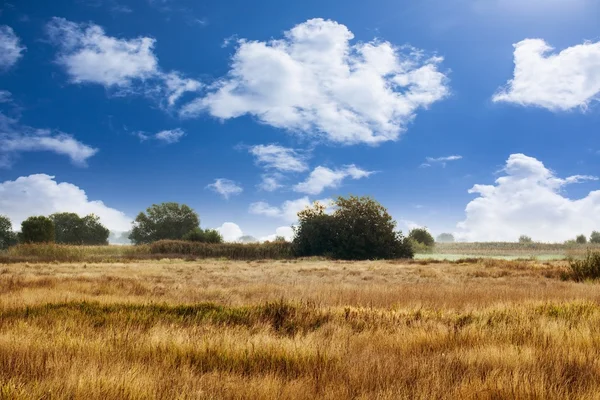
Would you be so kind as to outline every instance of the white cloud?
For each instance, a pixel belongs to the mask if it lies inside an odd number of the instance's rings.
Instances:
[[[283,177],[279,174],[263,174],[261,183],[257,187],[262,190],[269,192],[272,192],[284,186],[279,182]]]
[[[307,170],[306,157],[294,149],[288,148],[274,144],[268,145],[258,145],[250,147],[249,152],[255,156],[257,163],[267,169],[271,169],[286,172],[302,172]]]
[[[233,181],[228,179],[220,178],[216,179],[214,183],[208,185],[206,188],[210,189],[224,197],[225,199],[229,199],[229,197],[233,195],[237,195],[243,192],[243,188],[238,185]]]
[[[20,230],[20,223],[31,215],[47,215],[57,212],[73,212],[83,216],[92,213],[97,215],[105,226],[112,231],[127,231],[131,229],[131,219],[122,212],[107,206],[101,201],[95,200],[89,200],[84,190],[70,183],[64,182],[59,183],[51,176],[44,174],[38,174],[18,178],[13,181],[0,182],[0,214],[8,216],[12,221],[14,229]]]
[[[338,188],[347,177],[355,180],[368,177],[375,172],[362,170],[354,165],[350,165],[340,169],[333,170],[325,167],[319,166],[314,169],[306,180],[294,186],[294,191],[314,195],[319,194],[328,188]]]
[[[236,224],[231,222],[226,222],[220,227],[216,230],[223,236],[224,241],[229,242],[236,242],[239,238],[243,236],[243,232],[240,227]]]
[[[4,25],[0,25],[0,71],[9,69],[15,65],[22,56],[22,54],[26,49],[26,47],[21,45],[19,37],[16,35],[11,27]]]
[[[0,90],[0,103],[7,103],[12,102],[12,94],[10,91],[4,90]]]
[[[590,103],[600,99],[600,42],[593,43],[589,42],[568,48],[557,54],[552,52],[553,48],[542,39],[526,39],[514,45],[515,49],[514,56],[515,67],[514,75],[505,88],[501,88],[493,97],[493,101],[514,103],[524,106],[536,106],[545,108],[552,111],[564,111],[579,108],[585,109]]]
[[[164,142],[170,144],[179,142],[182,137],[186,134],[182,129],[178,128],[177,129],[169,130],[164,130],[159,132],[154,136],[156,139]]]
[[[506,175],[497,179],[495,185],[476,185],[468,192],[480,195],[466,206],[466,220],[458,224],[458,237],[471,241],[516,241],[523,233],[538,241],[551,242],[572,239],[578,234],[590,235],[591,231],[600,229],[600,191],[593,191],[581,199],[573,200],[565,196],[562,191],[567,184],[599,179],[592,176],[579,175],[561,179],[540,161],[522,154],[511,154],[503,171]]]
[[[463,157],[459,155],[451,155],[453,156],[448,156],[435,158],[431,157],[426,157],[426,162],[420,165],[420,169],[421,168],[431,167],[433,164],[437,164],[441,165],[445,168],[448,162],[454,161],[461,160]]]
[[[124,39],[108,36],[102,27],[94,24],[77,23],[55,17],[46,26],[49,38],[59,49],[56,62],[63,66],[73,83],[92,83],[102,85],[108,89],[115,89],[120,95],[141,92],[150,97],[159,97],[159,102],[167,108],[172,107],[187,92],[196,92],[202,88],[202,84],[195,80],[183,77],[178,71],[162,72],[158,64],[158,60],[154,52],[155,39],[143,36],[129,39]]]
[[[270,235],[262,237],[258,240],[261,242],[269,241],[273,241],[278,237],[284,237],[286,241],[290,242],[293,240],[294,236],[294,232],[292,227],[284,226],[282,227],[278,227],[276,230],[275,234]]]
[[[220,119],[234,118],[247,114],[256,117],[260,122],[279,128],[325,138],[331,141],[347,144],[362,143],[374,144],[397,139],[416,115],[418,109],[427,107],[449,95],[447,77],[437,69],[443,58],[438,57],[426,58],[421,50],[407,47],[397,48],[388,42],[376,40],[349,44],[355,36],[343,25],[331,20],[311,19],[284,33],[284,38],[267,42],[240,40],[228,74],[209,88],[207,95],[188,104],[182,110],[183,116],[195,116],[205,111]]]
[[[294,223],[298,220],[297,216],[298,212],[303,210],[313,204],[308,197],[303,197],[298,199],[285,201],[280,207],[272,206],[265,202],[256,202],[251,204],[248,211],[252,214],[261,215],[274,218],[279,218],[290,223]],[[331,199],[323,199],[317,201],[327,206],[331,205]],[[328,211],[331,209],[328,206]]]
[[[0,113],[0,167],[7,167],[11,166],[14,158],[23,152],[48,151],[69,157],[72,163],[78,166],[87,166],[87,159],[98,153],[98,149],[93,148],[78,141],[71,136],[63,132],[44,129],[37,129],[22,125],[16,120],[5,116],[4,114]]]

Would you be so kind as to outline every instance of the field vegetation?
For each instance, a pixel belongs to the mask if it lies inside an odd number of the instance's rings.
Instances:
[[[539,399],[596,398],[600,390],[600,285],[563,279],[570,270],[569,262],[508,261],[471,259],[453,263],[424,261],[347,261],[313,260],[247,261],[167,259],[108,263],[16,263],[0,265],[0,399],[328,399],[535,398]]]

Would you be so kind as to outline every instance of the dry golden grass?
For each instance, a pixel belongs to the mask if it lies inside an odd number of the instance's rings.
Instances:
[[[251,262],[162,260],[133,263],[0,264],[0,398],[13,399],[403,399],[461,398],[508,399],[600,398],[600,284],[560,281],[567,264],[492,260],[460,263],[292,261]]]

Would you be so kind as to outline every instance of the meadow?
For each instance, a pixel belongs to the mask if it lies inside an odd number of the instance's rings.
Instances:
[[[246,261],[184,258],[138,259],[112,257],[109,262],[8,262],[0,265],[0,399],[424,399],[439,398],[528,399],[600,398],[600,283],[562,280],[569,264],[563,261],[473,259],[451,262],[426,260],[345,262],[319,259],[293,260],[250,260]]]

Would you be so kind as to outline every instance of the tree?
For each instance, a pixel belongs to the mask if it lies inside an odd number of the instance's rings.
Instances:
[[[435,241],[433,237],[426,228],[415,228],[409,232],[408,238],[418,243],[429,247],[434,245]]]
[[[24,243],[52,243],[55,239],[54,223],[50,218],[43,216],[34,216],[29,218],[22,222],[21,229],[20,240]]]
[[[455,242],[455,237],[450,233],[441,233],[443,234],[438,235],[436,239],[436,242],[443,243],[451,243]]]
[[[533,243],[533,239],[532,241],[531,237],[525,235],[521,235],[518,240],[519,243],[524,244],[528,244]]]
[[[50,219],[53,220],[55,228],[55,241],[62,244],[83,245],[104,245],[108,244],[108,238],[110,234],[109,230],[101,224],[98,216],[91,214],[82,218],[78,214],[64,212],[50,215]]]
[[[587,243],[587,239],[585,235],[581,234],[583,235],[578,235],[576,238],[576,243],[579,244],[585,244]]]
[[[86,245],[108,245],[108,239],[110,232],[100,221],[99,217],[93,214],[91,214],[82,218],[83,230],[82,243]]]
[[[240,236],[242,237],[238,238],[237,242],[242,243],[248,244],[249,243],[257,243],[259,242],[255,237],[248,235],[244,235],[246,236]]]
[[[129,239],[135,244],[143,244],[165,239],[177,240],[181,240],[184,235],[196,228],[199,227],[200,221],[197,213],[187,205],[170,202],[151,206],[145,212],[140,212],[134,221],[132,230]]]
[[[203,230],[199,227],[197,227],[192,230],[183,236],[182,240],[190,241],[208,243],[223,243],[223,238],[219,231],[210,229]]]
[[[330,215],[325,212],[326,207],[318,203],[298,213],[299,223],[295,229],[295,237],[293,243],[295,253],[299,256],[331,256],[335,258],[353,260],[376,259],[411,258],[413,254],[410,244],[399,232],[395,231],[396,224],[383,206],[371,198],[351,196],[347,198],[339,197],[334,203],[337,209]]]
[[[600,232],[596,231],[593,231],[590,237],[590,243],[592,243],[596,244],[600,243]]]
[[[12,225],[10,220],[7,216],[0,215],[0,250],[5,249],[17,243],[17,238],[16,234],[12,230]]]

